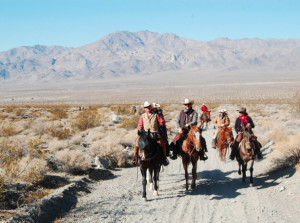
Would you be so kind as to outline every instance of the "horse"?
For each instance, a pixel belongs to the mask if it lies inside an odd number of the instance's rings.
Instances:
[[[181,147],[181,153],[182,161],[185,173],[186,186],[186,190],[188,190],[189,185],[188,178],[189,178],[188,171],[188,166],[191,162],[192,164],[192,172],[193,178],[191,186],[192,189],[195,189],[195,187],[197,176],[197,162],[199,157],[199,153],[203,148],[201,144],[201,126],[199,127],[196,125],[192,126],[191,126],[189,131],[186,137],[183,141]]]
[[[233,141],[234,139],[232,133],[232,129],[233,128],[224,126],[225,127],[219,127],[221,128],[218,134],[217,145],[217,146],[219,153],[219,157],[221,160],[222,161],[226,162],[226,156],[227,150],[230,145]]]
[[[208,129],[208,123],[211,121],[210,116],[210,112],[209,110],[204,112],[203,113],[200,118],[201,124],[201,126],[205,126],[203,125],[205,121],[206,124],[205,129]]]
[[[142,179],[143,191],[142,197],[146,202],[146,190],[147,178],[146,180],[147,174],[147,170],[149,170],[150,176],[150,190],[153,190],[153,187],[154,186],[154,190],[153,194],[154,196],[158,196],[158,189],[159,173],[163,162],[163,158],[162,149],[158,143],[157,142],[158,138],[154,135],[148,131],[148,132],[143,131],[138,133],[140,137],[138,143],[139,148],[140,166],[140,170],[142,175]],[[154,185],[153,184],[153,180],[154,181]],[[154,172],[154,177],[153,175]]]
[[[239,151],[237,155],[237,159],[239,167],[238,174],[241,175],[241,165],[242,167],[242,171],[243,175],[242,177],[242,181],[245,182],[246,177],[246,173],[248,161],[250,164],[250,169],[249,167],[250,175],[250,183],[252,186],[253,182],[253,169],[255,154],[255,147],[253,143],[251,141],[251,129],[245,128],[244,132],[243,133],[243,137],[240,143],[239,144]]]

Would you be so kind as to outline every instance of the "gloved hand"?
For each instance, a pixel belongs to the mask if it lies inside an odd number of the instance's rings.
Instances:
[[[183,132],[182,128],[179,128],[178,131],[178,133],[182,134]]]
[[[251,124],[249,122],[246,126],[247,128],[251,128]]]
[[[221,127],[224,127],[224,124],[221,124]]]
[[[185,127],[188,128],[189,126],[189,124],[186,124]]]

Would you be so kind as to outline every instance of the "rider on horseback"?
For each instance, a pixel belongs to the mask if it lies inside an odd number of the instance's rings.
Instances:
[[[228,111],[225,109],[221,109],[219,110],[219,114],[214,120],[214,126],[215,126],[217,130],[215,132],[213,136],[212,143],[212,148],[216,149],[216,145],[217,137],[221,128],[225,126],[226,127],[230,125],[230,120],[226,112]]]
[[[246,108],[240,108],[242,109],[238,110],[240,115],[239,116],[236,120],[235,125],[235,130],[237,134],[236,138],[232,145],[231,146],[231,151],[230,158],[232,161],[236,157],[238,149],[239,143],[240,143],[242,139],[243,133],[245,127],[251,129],[255,127],[255,126],[251,118],[246,111]],[[261,144],[257,141],[257,137],[252,133],[251,142],[253,142],[255,146],[255,152],[257,155],[258,159],[262,159],[262,155],[260,150],[261,146]]]
[[[164,116],[160,116],[152,111],[152,107],[150,103],[147,101],[145,101],[144,106],[145,113],[141,115],[138,125],[138,132],[147,131],[145,132],[150,131],[154,137],[154,138],[158,138],[157,142],[163,150],[164,156],[164,158],[163,165],[167,166],[169,164],[168,160],[166,156],[167,155],[166,150],[166,143],[162,138],[162,136],[158,133],[159,129],[160,128],[164,129],[165,133],[166,132],[166,128],[165,121],[163,117]],[[137,157],[138,145],[137,145],[139,138],[138,138],[135,143],[134,147],[134,151],[132,164],[135,165],[137,164]]]
[[[190,126],[195,125],[197,125],[198,113],[191,107],[194,103],[194,101],[187,98],[183,103],[185,107],[185,109],[180,111],[180,112],[177,118],[176,123],[178,130],[178,132],[172,141],[170,145],[170,149],[172,152],[172,156],[169,157],[174,160],[177,159],[177,155],[179,152],[179,147],[177,143],[182,137],[184,133],[185,135],[189,130]],[[205,140],[201,135],[201,141],[202,143],[205,148],[200,151],[200,160],[206,160],[207,156],[205,155],[204,150],[207,151]]]
[[[207,106],[203,103],[201,107],[201,115],[200,120],[202,120],[203,116],[206,111],[208,111],[208,110]],[[210,120],[209,119],[209,121],[210,121]]]

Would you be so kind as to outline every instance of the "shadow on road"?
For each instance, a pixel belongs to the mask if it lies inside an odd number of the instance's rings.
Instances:
[[[235,198],[241,194],[239,191],[241,189],[250,187],[249,178],[249,172],[247,172],[247,178],[245,183],[242,182],[242,177],[234,178],[228,176],[234,172],[238,175],[237,171],[233,171],[223,172],[219,170],[209,170],[197,173],[196,188],[193,190],[189,189],[189,191],[182,190],[177,196],[192,195],[205,195],[210,196],[210,200],[218,200],[226,198]],[[272,187],[277,185],[281,182],[276,180],[283,178],[288,178],[292,176],[295,172],[292,168],[287,170],[279,172],[274,174],[254,176],[254,183],[252,188],[261,189]],[[185,189],[185,180],[182,180],[183,186]],[[189,182],[191,184],[191,174]]]

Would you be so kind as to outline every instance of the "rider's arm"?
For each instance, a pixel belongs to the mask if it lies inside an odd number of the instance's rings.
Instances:
[[[250,124],[253,129],[255,126],[252,119],[250,119],[252,118],[248,116],[247,119],[248,123]]]
[[[230,122],[228,117],[226,115],[225,120],[224,126],[229,126]]]
[[[176,125],[177,129],[180,128],[180,113],[181,115],[180,111],[179,113],[176,120]]]
[[[186,124],[190,125],[197,125],[198,115],[199,114],[195,111],[191,122]]]
[[[143,128],[143,119],[141,115],[138,123],[138,128],[137,126],[138,130],[144,129]]]

